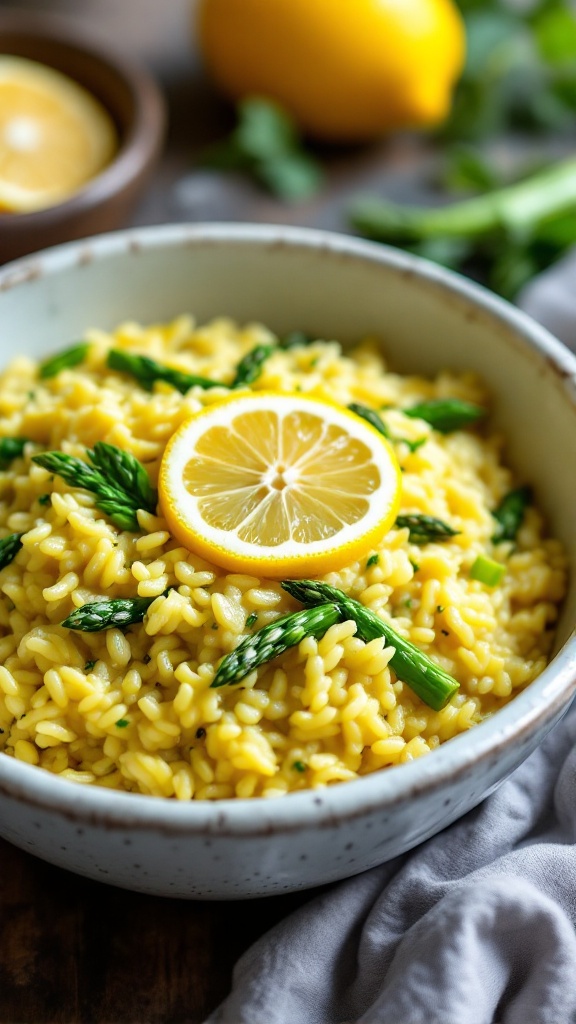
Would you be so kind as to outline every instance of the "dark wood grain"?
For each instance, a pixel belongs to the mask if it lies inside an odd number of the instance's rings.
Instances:
[[[0,1024],[199,1024],[229,991],[233,964],[246,947],[284,916],[311,896],[306,894],[253,901],[249,904],[169,901],[122,891],[67,874],[0,841]],[[161,83],[169,104],[170,124],[164,159],[133,219],[134,224],[215,220],[291,223],[346,230],[346,210],[350,197],[360,191],[376,191],[407,201],[426,195],[425,180],[435,157],[433,145],[423,137],[401,137],[366,148],[321,151],[329,184],[315,200],[291,206],[279,203],[242,178],[210,174],[200,168],[197,160],[205,147],[231,127],[231,112],[205,81],[193,46],[189,0],[83,0],[81,5],[72,0],[19,0],[19,6],[60,12],[94,30],[94,40],[108,41],[146,63]],[[14,0],[0,0],[0,7],[14,5]]]
[[[219,903],[172,901],[124,891],[71,875],[0,841],[0,1021],[4,1024],[166,1024],[199,1024],[228,992],[233,964],[246,947],[283,916],[310,897],[304,894],[241,903]]]

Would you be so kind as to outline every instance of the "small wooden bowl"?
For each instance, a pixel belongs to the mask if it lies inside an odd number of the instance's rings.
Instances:
[[[0,263],[58,243],[114,229],[125,223],[146,183],[161,150],[165,126],[165,108],[162,95],[151,77],[120,54],[94,46],[85,34],[58,17],[16,12],[0,10],[0,54],[18,55],[49,65],[79,82],[101,102],[111,115],[118,131],[120,143],[116,156],[106,168],[66,201],[45,209],[25,214],[0,214]]]

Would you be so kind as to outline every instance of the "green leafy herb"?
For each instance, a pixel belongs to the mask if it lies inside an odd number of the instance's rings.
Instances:
[[[261,375],[263,364],[275,350],[276,346],[268,344],[261,344],[256,346],[243,357],[237,366],[235,376],[230,386],[234,389],[236,388],[249,386]]]
[[[426,421],[435,429],[443,433],[449,433],[461,429],[485,416],[487,412],[484,408],[473,403],[454,398],[455,399],[439,399],[422,402],[403,410],[404,414],[412,418],[417,418]]]
[[[280,339],[280,347],[285,350],[297,347],[303,347],[311,344],[314,339],[312,335],[306,333],[300,330],[293,330]]]
[[[0,571],[11,563],[22,546],[21,537],[24,535],[20,533],[14,533],[5,537],[0,540]]]
[[[76,458],[61,452],[46,452],[33,457],[34,462],[51,472],[60,476],[71,486],[86,489],[97,496],[96,507],[107,515],[119,529],[135,532],[139,530],[137,513],[139,509],[154,513],[157,505],[157,494],[150,484],[145,468],[133,455],[105,442],[97,442],[92,451],[86,451],[92,466]]]
[[[84,670],[86,673],[91,672],[94,668],[96,664],[96,660],[89,660],[85,663]]]
[[[130,722],[126,719],[120,719],[114,724],[119,728],[124,728],[128,726]]]
[[[245,628],[249,629],[255,624],[258,618],[258,614],[256,612],[252,612],[246,619]]]
[[[269,624],[250,636],[246,637],[234,650],[223,658],[211,686],[215,688],[240,681],[254,669],[284,653],[289,648],[298,644],[307,636],[319,638],[324,635],[328,628],[341,620],[340,610],[333,603],[323,603],[319,607],[311,608],[284,616]]]
[[[278,104],[263,98],[251,97],[242,101],[238,106],[238,123],[230,136],[207,153],[204,161],[207,165],[222,171],[240,171],[248,174],[278,198],[288,201],[302,200],[316,193],[323,182],[323,174],[317,161],[303,149],[294,121]]]
[[[83,362],[90,348],[90,343],[82,342],[59,353],[39,365],[39,375],[41,379],[48,379],[53,377],[65,369],[71,369]]]
[[[519,529],[523,521],[526,509],[532,500],[532,492],[530,487],[526,486],[513,490],[506,494],[496,509],[492,513],[497,522],[497,526],[492,538],[495,543],[506,540],[515,540]]]
[[[418,572],[420,568],[419,564],[410,559],[410,563],[413,569],[414,573]]]
[[[436,664],[413,644],[403,638],[390,626],[359,602],[349,597],[341,591],[321,582],[309,580],[284,581],[281,585],[289,594],[310,608],[317,606],[326,607],[325,602],[332,602],[341,612],[342,620],[351,619],[356,623],[358,637],[367,642],[377,637],[384,637],[387,644],[395,649],[390,663],[399,679],[406,683],[429,706],[436,710],[441,710],[459,688],[458,682]]]
[[[39,496],[37,500],[40,505],[45,506],[49,505],[51,500],[51,493],[46,493]]]
[[[424,544],[430,542],[441,542],[449,539],[459,533],[441,519],[423,514],[398,515],[394,524],[398,528],[409,528],[409,541],[418,544]]]
[[[187,393],[192,387],[197,386],[206,389],[222,386],[221,382],[215,381],[199,376],[189,374],[145,356],[131,354],[119,349],[110,349],[107,358],[107,365],[110,369],[133,376],[144,389],[151,390],[155,382],[160,381],[167,383],[183,394]]]
[[[22,456],[25,447],[29,439],[22,437],[4,437],[0,439],[0,470],[6,469],[14,459]]]
[[[369,557],[366,563],[366,568],[369,568],[379,563],[379,554],[375,553]]]
[[[304,773],[307,769],[305,763],[299,760],[293,762],[292,766],[293,770],[294,770],[300,773]]]
[[[470,578],[478,581],[490,587],[496,586],[500,581],[505,573],[506,569],[505,565],[499,563],[484,555],[479,555],[474,562],[470,570]]]
[[[62,626],[73,630],[87,632],[96,632],[115,627],[122,629],[132,624],[142,622],[148,609],[156,598],[133,598],[131,599],[101,599],[86,604],[76,609],[62,622]]]

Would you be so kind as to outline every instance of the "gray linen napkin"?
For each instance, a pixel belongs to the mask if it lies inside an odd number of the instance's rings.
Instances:
[[[235,967],[232,993],[209,1019],[208,1024],[542,1024],[576,1024],[576,705],[534,754],[481,806],[405,856],[332,887],[280,923],[248,950]],[[576,254],[530,286],[521,297],[522,305],[576,349]]]

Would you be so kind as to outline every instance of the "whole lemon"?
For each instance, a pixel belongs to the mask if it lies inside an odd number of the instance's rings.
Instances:
[[[329,141],[356,141],[369,139],[401,127],[432,125],[441,121],[449,111],[453,86],[464,64],[465,37],[462,19],[452,0],[200,0],[198,11],[199,43],[209,70],[224,93],[234,100],[250,95],[267,96],[285,106],[306,133]]]

